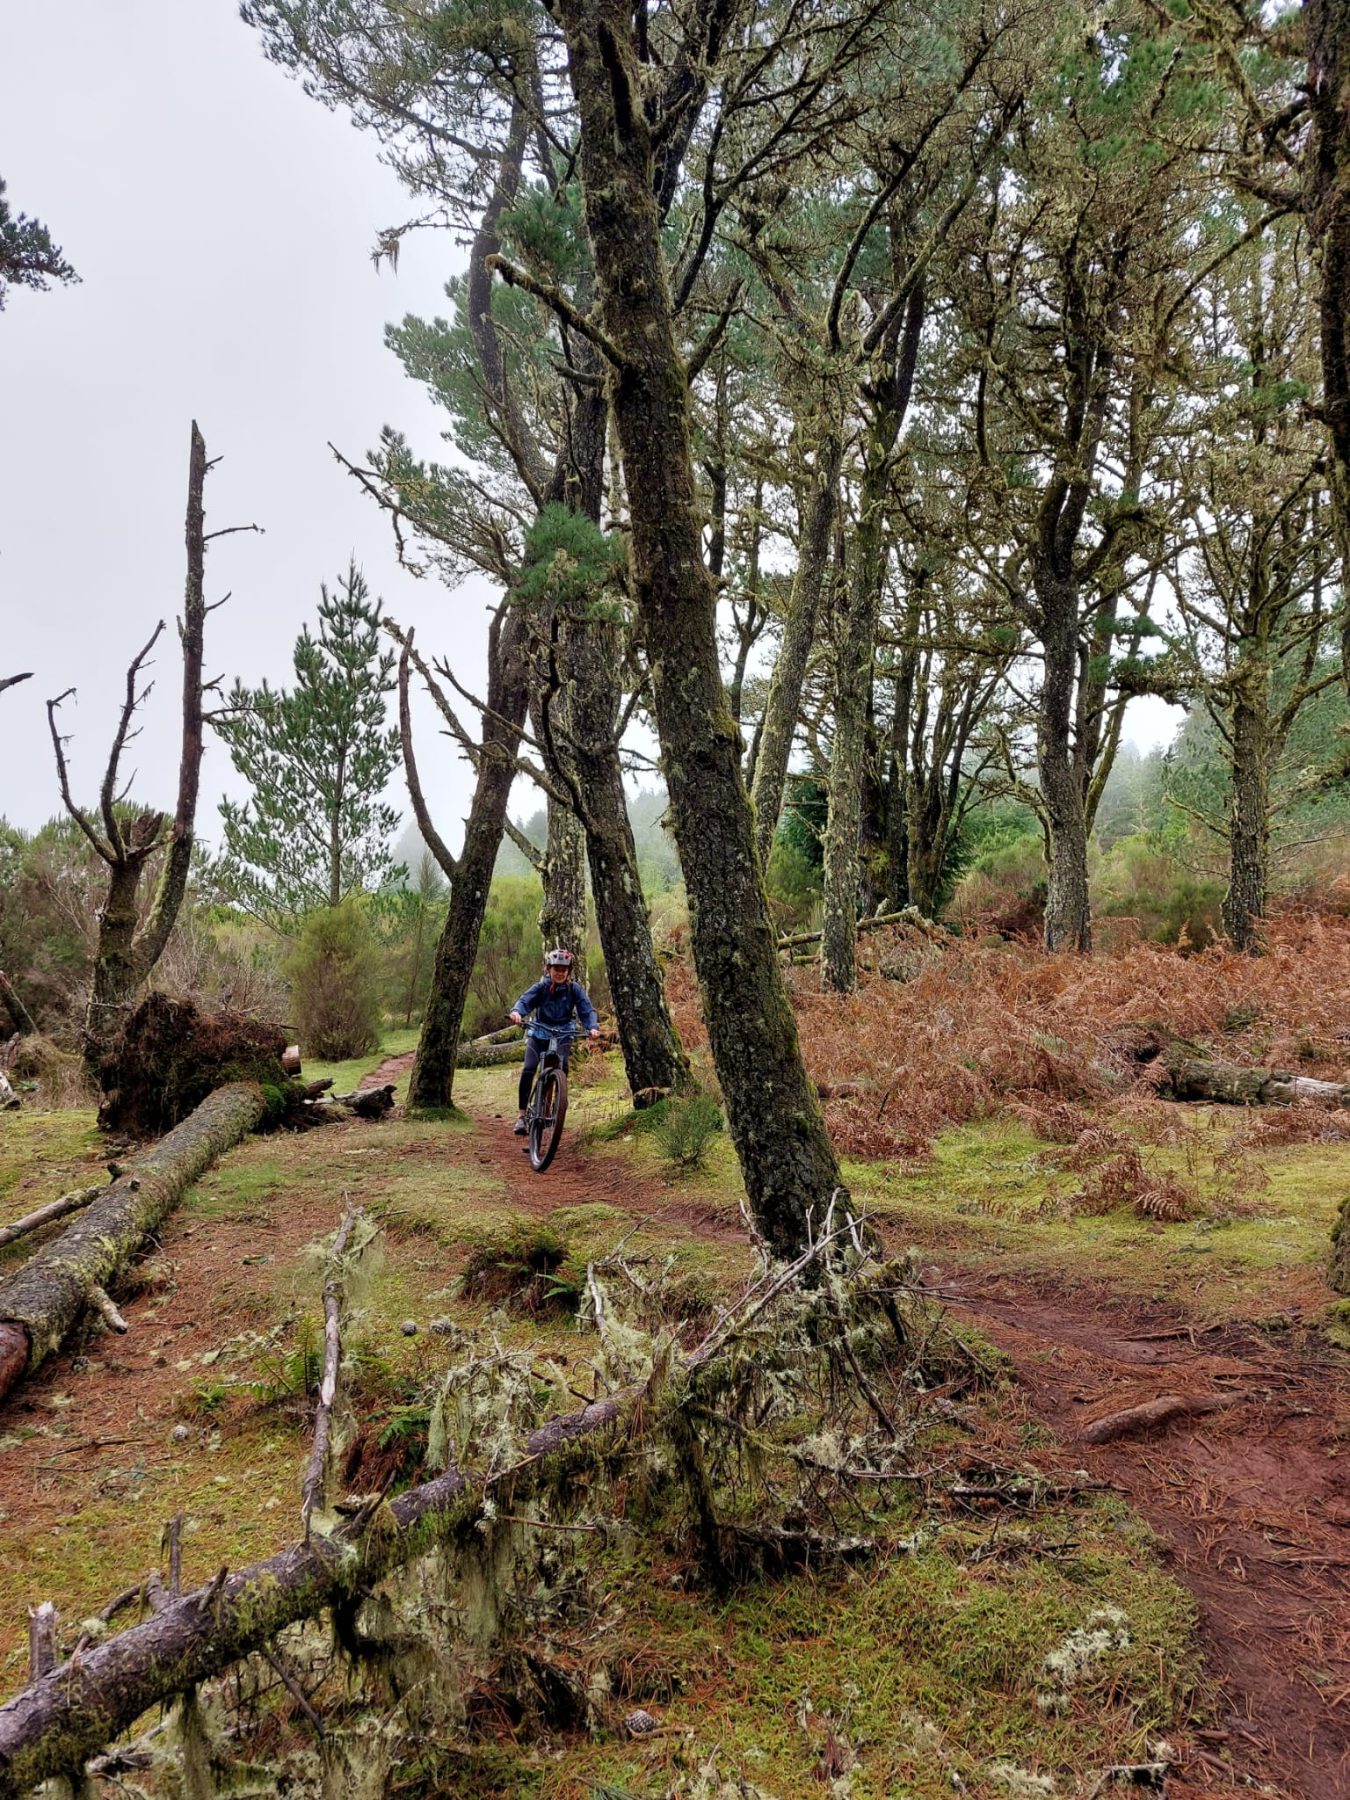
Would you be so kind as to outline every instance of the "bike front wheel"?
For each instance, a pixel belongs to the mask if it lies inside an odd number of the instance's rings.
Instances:
[[[530,1160],[534,1171],[542,1173],[549,1167],[559,1146],[567,1107],[566,1077],[560,1069],[547,1069],[541,1075],[537,1092],[536,1108],[531,1123],[529,1140]]]

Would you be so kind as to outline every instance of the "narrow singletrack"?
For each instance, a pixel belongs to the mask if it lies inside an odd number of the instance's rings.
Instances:
[[[1220,1683],[1221,1711],[1198,1756],[1211,1780],[1274,1780],[1303,1800],[1344,1800],[1350,1781],[1350,1366],[1312,1330],[1237,1322],[1217,1329],[1193,1330],[1177,1313],[1134,1304],[1107,1290],[1066,1291],[948,1267],[943,1273],[965,1296],[959,1310],[1011,1356],[1035,1414],[1055,1431],[1067,1457],[1124,1495],[1158,1535],[1174,1574],[1197,1599],[1211,1675]],[[1080,1436],[1087,1422],[1167,1393],[1222,1398],[1231,1404],[1202,1418],[1180,1419],[1162,1431],[1092,1446]]]

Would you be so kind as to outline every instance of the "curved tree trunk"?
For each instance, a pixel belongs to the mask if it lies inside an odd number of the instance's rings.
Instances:
[[[94,1290],[103,1288],[135,1255],[147,1237],[161,1226],[189,1187],[206,1168],[256,1126],[265,1111],[262,1089],[252,1082],[221,1087],[144,1155],[59,1236],[39,1248],[15,1273],[0,1281],[0,1397],[56,1350],[89,1303]]]
[[[525,621],[518,610],[508,606],[495,618],[489,635],[487,712],[484,717],[476,783],[461,853],[457,859],[446,919],[436,947],[430,990],[406,1097],[409,1110],[437,1110],[453,1105],[453,1084],[464,1012],[494,868],[502,839],[528,697],[528,668],[524,651]]]
[[[831,433],[817,449],[814,478],[803,508],[797,567],[792,584],[780,651],[774,667],[754,755],[753,790],[756,842],[761,864],[766,867],[779,822],[795,730],[829,565],[832,530],[837,506],[843,447],[838,433]]]
[[[749,1201],[761,1231],[780,1255],[798,1250],[841,1181],[813,1086],[805,1074],[761,881],[752,810],[741,779],[739,732],[728,711],[718,657],[715,593],[702,554],[701,512],[693,474],[687,376],[675,339],[654,185],[655,166],[630,13],[618,0],[559,0],[582,127],[580,159],[586,217],[608,335],[621,365],[610,372],[611,405],[622,452],[629,507],[632,586],[647,653],[676,839],[690,897],[692,945],[716,1067]]]

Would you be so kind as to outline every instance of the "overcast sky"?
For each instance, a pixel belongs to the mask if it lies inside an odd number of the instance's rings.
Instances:
[[[426,232],[407,239],[397,273],[369,259],[377,228],[406,219],[410,205],[367,137],[311,100],[263,55],[230,0],[0,0],[0,166],[12,207],[43,219],[83,279],[79,287],[12,295],[0,321],[0,674],[32,668],[35,679],[0,696],[0,815],[32,829],[59,805],[42,703],[71,685],[79,696],[63,710],[77,795],[96,794],[127,662],[162,615],[172,623],[181,601],[188,422],[198,419],[211,455],[225,458],[207,485],[208,529],[257,521],[267,535],[226,538],[208,555],[208,598],[234,597],[208,620],[207,664],[227,678],[286,680],[292,643],[319,596],[353,551],[388,608],[478,687],[486,627],[484,588],[453,594],[398,569],[386,520],[330,457],[329,439],[356,458],[393,422],[428,454],[438,450],[438,413],[383,346],[383,326],[407,313],[444,311],[442,286],[458,255],[446,237]],[[136,798],[171,806],[177,773],[176,649],[166,640],[133,758]],[[422,773],[445,836],[457,844],[468,801],[468,774],[421,710]],[[198,832],[215,839],[219,794],[241,789],[219,744],[208,739]],[[1171,734],[1162,702],[1132,705],[1128,735],[1146,744]],[[538,797],[522,788],[515,809],[529,812]]]
[[[378,160],[375,141],[317,104],[263,56],[230,0],[0,0],[0,167],[12,207],[43,219],[83,279],[78,287],[12,295],[0,319],[0,674],[32,668],[35,679],[0,695],[0,813],[31,829],[59,805],[42,703],[72,684],[79,694],[63,711],[78,794],[96,794],[125,667],[162,615],[171,623],[181,606],[188,425],[197,418],[211,454],[225,459],[207,482],[208,529],[256,520],[267,535],[226,538],[207,555],[208,598],[234,597],[208,620],[207,663],[230,679],[285,678],[298,629],[353,551],[393,615],[416,626],[424,648],[451,653],[476,688],[481,673],[485,591],[455,595],[397,569],[388,523],[329,455],[329,439],[356,458],[393,422],[429,454],[438,451],[438,414],[382,343],[385,322],[445,310],[442,288],[458,254],[443,235],[413,234],[396,273],[369,260],[377,229],[408,217],[408,200]],[[164,642],[141,739],[132,747],[136,797],[171,805],[177,776],[176,645]],[[425,718],[423,768],[446,834],[456,842],[469,791],[465,772]],[[198,827],[214,837],[219,793],[239,786],[220,744],[208,740]]]

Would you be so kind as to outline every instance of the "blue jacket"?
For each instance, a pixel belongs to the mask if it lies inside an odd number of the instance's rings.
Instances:
[[[556,1028],[571,1024],[575,1011],[587,1031],[597,1029],[598,1019],[594,1008],[584,989],[574,979],[555,988],[549,977],[545,976],[528,989],[514,1004],[511,1010],[524,1016],[535,1015],[538,1023]]]

